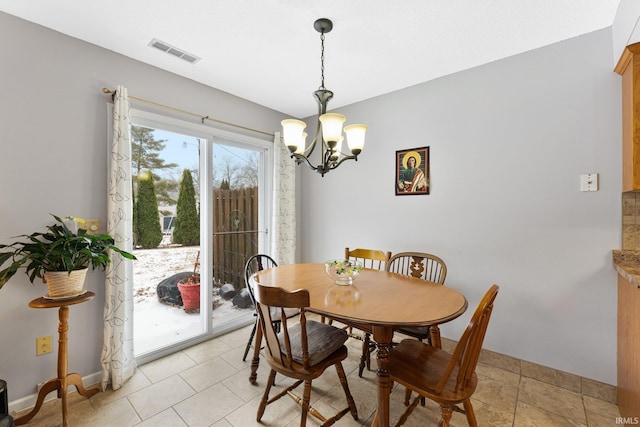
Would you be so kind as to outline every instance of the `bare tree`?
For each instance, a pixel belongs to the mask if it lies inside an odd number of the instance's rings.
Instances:
[[[255,152],[251,152],[244,160],[244,162],[239,169],[237,183],[237,188],[254,187],[258,187],[258,154]]]
[[[214,186],[219,187],[222,181],[225,180],[229,183],[230,188],[237,188],[236,182],[238,174],[240,169],[238,164],[232,157],[228,156],[224,156],[218,161],[217,159],[214,165]]]

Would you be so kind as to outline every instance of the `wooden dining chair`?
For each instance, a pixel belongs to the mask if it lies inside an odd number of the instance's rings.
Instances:
[[[379,250],[358,248],[351,250],[346,246],[344,260],[355,260],[360,262],[363,264],[363,268],[367,268],[379,270],[384,270],[391,257],[391,252],[386,252]]]
[[[445,263],[442,259],[435,255],[427,253],[415,252],[402,252],[393,255],[387,264],[387,271],[404,275],[423,279],[432,282],[443,285],[447,274],[447,268]],[[397,332],[413,337],[420,341],[427,340],[428,344],[433,344],[432,334],[440,334],[437,326],[427,326],[398,328]]]
[[[405,403],[408,407],[395,426],[402,426],[423,396],[440,404],[442,419],[440,425],[448,427],[453,410],[466,414],[469,426],[476,427],[477,423],[470,399],[477,386],[477,376],[475,371],[485,335],[499,287],[493,284],[480,302],[452,354],[416,340],[406,339],[391,349],[389,356],[389,372],[391,380],[406,386]],[[419,394],[409,405],[412,391]],[[463,409],[456,405],[463,403]]]
[[[256,272],[271,268],[278,266],[275,260],[266,254],[258,254],[250,257],[245,264],[244,275],[245,285],[251,300],[254,307],[254,314],[255,320],[248,342],[247,342],[242,360],[245,361],[255,335],[256,341],[254,344],[254,358],[258,358],[261,345],[262,337],[260,333],[256,335],[258,323],[258,314],[255,295],[252,283],[252,277]],[[292,317],[298,314],[298,310],[293,309],[291,310],[286,310],[287,317]],[[279,330],[280,324],[279,315],[273,315],[276,328]]]
[[[356,421],[358,417],[354,400],[350,392],[342,362],[349,355],[344,344],[348,337],[346,331],[324,323],[306,319],[305,309],[310,305],[309,293],[305,288],[290,292],[281,288],[257,284],[257,302],[260,324],[265,336],[266,346],[265,357],[271,369],[264,393],[259,406],[256,419],[259,423],[268,405],[288,394],[294,401],[302,406],[300,426],[304,427],[309,413],[322,421],[322,426],[330,426],[349,412]],[[329,418],[325,418],[320,412],[310,406],[310,400],[312,381],[322,375],[326,369],[333,365],[335,367],[347,400],[348,406]],[[272,398],[268,397],[275,380],[276,373],[297,380],[292,384]],[[288,319],[284,313],[286,309],[297,309],[300,314],[299,321],[292,325],[288,325]],[[304,382],[303,398],[293,394],[293,390]],[[279,334],[274,324],[278,319],[282,326]],[[273,312],[281,312],[280,319],[274,318]]]
[[[371,368],[371,354],[375,348],[375,343],[371,341],[372,329],[370,325],[355,322],[338,320],[348,326],[349,330],[349,336],[356,339],[362,340],[362,352],[359,367],[359,377],[362,377],[365,366],[369,371]],[[384,270],[391,257],[391,251],[385,252],[381,250],[359,248],[351,250],[346,246],[344,260],[360,261],[363,265],[363,268],[367,268],[379,270]],[[362,335],[352,333],[354,328],[361,331]]]
[[[388,262],[386,270],[392,272],[419,278],[440,284],[444,283],[447,273],[447,268],[445,262],[437,256],[432,254],[419,252],[401,252],[392,256]]]

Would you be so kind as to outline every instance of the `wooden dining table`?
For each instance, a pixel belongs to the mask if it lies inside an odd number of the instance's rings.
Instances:
[[[262,285],[280,287],[286,290],[307,289],[310,295],[309,311],[338,320],[343,319],[367,324],[372,327],[373,337],[377,347],[377,387],[378,407],[373,426],[387,427],[389,423],[389,400],[392,384],[388,372],[389,352],[392,341],[394,329],[402,327],[423,326],[436,326],[432,335],[433,345],[439,345],[440,337],[437,325],[452,320],[463,314],[467,307],[467,300],[462,294],[451,288],[425,280],[379,270],[363,269],[352,285],[338,285],[326,274],[324,264],[309,263],[286,265],[264,270],[256,273],[255,280]],[[259,351],[255,352],[252,364],[252,376],[255,381],[259,360]]]

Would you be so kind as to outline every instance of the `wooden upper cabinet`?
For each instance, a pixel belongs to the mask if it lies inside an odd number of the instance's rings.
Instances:
[[[622,76],[622,126],[623,147],[622,151],[623,173],[622,191],[640,190],[640,43],[636,43],[626,47],[614,71]]]

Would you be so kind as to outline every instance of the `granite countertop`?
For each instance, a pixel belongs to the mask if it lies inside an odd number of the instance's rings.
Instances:
[[[635,287],[640,288],[640,251],[620,250],[613,250],[613,263],[615,268],[618,273],[632,283]]]

